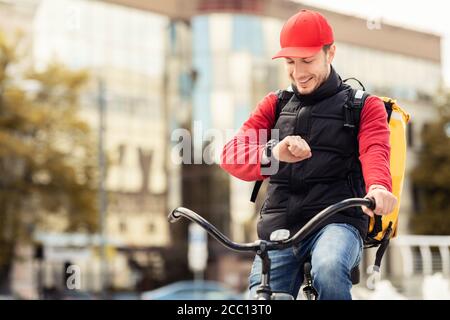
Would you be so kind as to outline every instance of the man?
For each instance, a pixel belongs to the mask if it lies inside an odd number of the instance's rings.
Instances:
[[[348,209],[331,217],[319,226],[315,232],[296,247],[270,252],[269,256],[272,260],[270,284],[273,290],[297,295],[303,280],[303,271],[300,267],[307,257],[311,257],[313,284],[319,299],[351,299],[351,286],[350,271],[360,262],[369,216],[389,214],[395,207],[397,200],[392,193],[392,181],[389,167],[390,157],[389,130],[383,101],[373,95],[367,98],[360,117],[359,131],[357,135],[344,125],[344,108],[351,94],[350,87],[344,83],[331,65],[336,52],[332,28],[324,16],[317,12],[302,9],[285,23],[280,36],[281,51],[273,58],[284,58],[287,72],[292,84],[293,95],[276,120],[277,95],[271,92],[262,100],[236,136],[224,146],[220,166],[233,175],[245,181],[261,180],[270,176],[267,195],[262,208],[257,230],[261,239],[269,240],[272,232],[281,229],[289,229],[291,236],[325,207],[348,198],[359,197],[374,197],[377,206],[373,211],[365,207]],[[249,279],[250,292],[253,297],[260,282],[261,261],[256,256]],[[279,140],[261,144],[260,138],[253,142],[251,132],[265,131],[270,134],[272,128],[278,129]],[[278,170],[269,174],[263,172],[265,167],[278,164]],[[250,161],[228,161],[237,158]]]

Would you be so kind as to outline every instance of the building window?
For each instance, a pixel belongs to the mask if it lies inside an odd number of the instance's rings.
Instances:
[[[126,222],[122,221],[119,224],[119,229],[121,233],[125,233],[127,230],[127,226]]]
[[[414,183],[412,183],[411,186],[412,207],[414,213],[419,213],[420,211],[420,199],[419,201],[420,195],[420,191],[418,186]]]
[[[414,145],[414,136],[413,123],[411,120],[407,125],[407,146],[409,147],[413,147]]]

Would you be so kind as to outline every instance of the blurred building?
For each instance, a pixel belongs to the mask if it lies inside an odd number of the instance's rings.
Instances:
[[[32,30],[33,26],[33,19],[38,3],[34,0],[18,0],[14,1],[10,0],[0,0],[0,26],[3,31],[4,32],[11,35],[19,31],[23,32],[25,36],[29,35],[28,39],[30,39]]]
[[[168,226],[165,221],[168,190],[168,176],[166,172],[166,154],[167,134],[164,95],[164,78],[166,63],[166,33],[168,18],[158,14],[120,6],[111,5],[96,1],[59,1],[41,0],[34,22],[34,58],[38,66],[57,60],[73,68],[85,68],[90,72],[91,78],[88,91],[83,98],[82,113],[96,131],[99,126],[99,102],[105,101],[105,150],[108,156],[106,187],[108,192],[106,223],[106,236],[122,245],[113,245],[111,249],[114,254],[108,258],[109,272],[115,276],[110,278],[110,287],[131,288],[136,285],[136,277],[130,275],[134,272],[139,274],[151,265],[161,269],[160,255],[152,251],[166,246],[169,238]]]
[[[84,68],[89,71],[91,80],[82,101],[82,115],[91,124],[95,135],[99,125],[99,102],[104,100],[106,107],[106,125],[105,150],[108,155],[108,171],[106,185],[108,193],[108,209],[106,223],[106,232],[108,239],[108,256],[110,279],[109,286],[119,288],[134,288],[142,279],[143,270],[151,268],[156,279],[162,268],[160,250],[167,245],[169,238],[168,226],[166,220],[168,190],[166,169],[167,119],[164,106],[164,78],[166,63],[166,34],[168,18],[157,14],[95,1],[55,1],[54,0],[0,1],[1,27],[9,35],[19,29],[25,34],[25,44],[29,47],[30,57],[38,69],[56,60],[74,69]],[[44,257],[57,257],[50,252],[59,251],[59,256],[70,257],[72,235],[57,234],[50,238],[39,236],[38,240],[44,242]],[[102,271],[99,265],[100,256],[98,251],[91,256],[86,268],[85,290],[99,290],[99,283],[88,279],[98,278]],[[44,276],[49,285],[64,285],[57,275],[63,273],[63,258],[54,258],[45,265]],[[52,218],[53,231],[58,232],[63,224]],[[77,260],[75,254],[73,264],[86,265],[85,256]],[[25,279],[20,274],[30,274],[17,268],[17,280]],[[86,247],[93,244],[88,241],[77,245]],[[22,249],[30,257],[33,253]]]
[[[17,41],[20,37],[22,40],[20,48],[27,51],[31,51],[33,43],[32,38],[33,22],[38,3],[33,0],[0,0],[0,29],[4,35],[6,35],[8,40],[12,42]],[[11,280],[12,290],[19,294],[25,298],[36,298],[36,291],[34,287],[33,265],[32,263],[33,251],[31,247],[19,247],[16,250],[16,255],[25,258],[24,260],[15,262],[11,272]],[[25,57],[27,63],[32,61],[32,55]]]
[[[0,1],[4,17],[13,17],[7,12],[17,12],[14,24],[23,25],[33,40],[33,58],[39,67],[56,59],[74,68],[86,68],[93,74],[89,89],[83,100],[83,114],[94,128],[98,128],[98,105],[100,98],[106,102],[106,150],[110,157],[106,187],[110,192],[107,217],[107,237],[112,239],[109,257],[112,285],[125,288],[133,287],[140,281],[144,286],[151,287],[164,280],[163,274],[176,269],[169,261],[171,251],[165,251],[166,246],[183,244],[187,229],[179,226],[169,227],[166,217],[170,210],[181,205],[192,208],[216,221],[224,232],[237,241],[251,241],[256,238],[255,221],[260,203],[255,206],[249,202],[253,184],[230,177],[224,178],[219,168],[205,165],[180,165],[172,149],[178,138],[171,135],[177,128],[185,128],[193,133],[193,159],[204,150],[205,130],[214,129],[223,134],[212,146],[219,151],[232,131],[239,128],[256,105],[268,92],[287,87],[288,83],[282,62],[270,60],[279,45],[279,33],[285,20],[301,8],[312,8],[294,2],[278,0],[177,0],[155,1],[109,0],[100,1],[78,0],[29,0],[20,2],[23,8],[33,8],[29,17],[8,1]],[[420,132],[424,124],[436,117],[430,101],[441,82],[440,36],[318,9],[325,14],[334,28],[337,50],[334,66],[343,78],[357,77],[371,93],[394,97],[413,116],[408,133],[409,152],[407,170],[412,171],[420,144]],[[211,243],[209,278],[217,278],[244,289],[252,257],[238,257]],[[408,215],[413,214],[416,203],[415,189],[406,178],[401,203],[400,234],[408,233]],[[152,274],[146,284],[142,277],[150,269]],[[99,90],[99,83],[103,84],[105,90]]]

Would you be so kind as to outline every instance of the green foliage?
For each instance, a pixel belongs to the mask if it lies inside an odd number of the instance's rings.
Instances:
[[[419,154],[418,160],[418,164],[412,174],[412,181],[418,187],[420,195],[420,212],[411,219],[411,226],[414,232],[421,234],[450,235],[450,207],[449,203],[450,197],[450,129],[446,126],[450,126],[450,92],[441,91],[437,96],[436,106],[439,113],[439,117],[438,121],[428,124],[421,134],[423,146]]]
[[[96,156],[96,143],[88,125],[79,116],[79,96],[88,79],[88,74],[84,71],[74,71],[54,62],[43,70],[36,70],[25,65],[32,60],[27,56],[21,57],[17,49],[20,41],[11,42],[0,31],[0,264],[0,268],[10,263],[14,246],[19,241],[30,241],[32,231],[44,224],[50,213],[57,214],[67,223],[67,229],[72,230],[95,231],[97,227],[96,190],[97,183]]]

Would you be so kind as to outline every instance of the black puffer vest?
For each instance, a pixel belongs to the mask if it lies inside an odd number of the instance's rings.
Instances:
[[[294,89],[295,93],[286,105],[282,109],[274,128],[279,130],[279,141],[290,135],[299,135],[307,141],[312,151],[312,158],[291,164],[280,161],[278,172],[270,177],[266,198],[262,207],[257,229],[260,239],[269,240],[271,232],[280,229],[289,229],[292,235],[296,232],[320,211],[330,205],[348,198],[359,197],[364,197],[365,193],[364,181],[358,156],[358,146],[355,132],[344,126],[344,112],[351,95],[351,87],[343,83],[340,77],[332,68],[328,78],[312,95],[301,95]],[[317,229],[331,223],[348,223],[356,227],[364,239],[367,233],[368,217],[359,207],[348,209],[334,215],[317,227]]]

